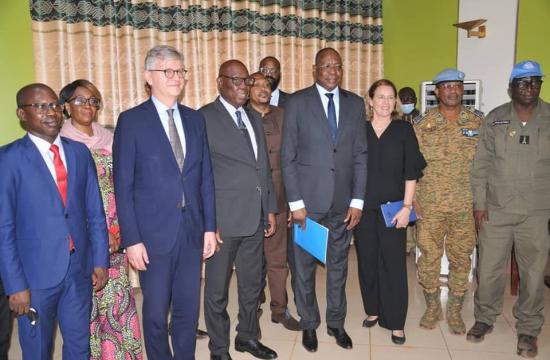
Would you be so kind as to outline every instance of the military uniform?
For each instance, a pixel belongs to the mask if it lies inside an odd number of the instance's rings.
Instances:
[[[416,121],[415,127],[421,150],[428,164],[424,176],[418,184],[416,196],[423,213],[423,219],[418,222],[418,244],[422,254],[418,263],[418,274],[420,283],[426,292],[436,292],[439,288],[439,282],[441,258],[445,249],[450,264],[448,286],[455,295],[462,296],[467,290],[471,261],[470,257],[475,245],[475,228],[472,213],[472,195],[470,185],[470,171],[478,138],[478,130],[482,121],[482,112],[471,111],[463,106],[457,122],[446,120],[437,108],[432,108]]]
[[[486,118],[480,132],[480,141],[476,154],[472,171],[472,184],[475,210],[488,210],[488,222],[484,224],[478,238],[480,252],[478,265],[479,283],[475,296],[475,320],[491,326],[502,310],[506,276],[504,270],[509,260],[513,244],[519,269],[520,283],[520,294],[513,310],[514,315],[518,320],[516,325],[517,333],[535,336],[539,334],[544,321],[543,312],[544,303],[543,288],[543,279],[550,241],[548,223],[550,216],[550,105],[540,100],[530,120],[523,125],[514,111],[512,103],[502,105],[493,110]]]

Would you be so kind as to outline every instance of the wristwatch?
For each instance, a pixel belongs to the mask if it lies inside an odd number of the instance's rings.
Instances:
[[[413,205],[411,204],[403,204],[403,208],[408,208],[411,212],[413,208]]]

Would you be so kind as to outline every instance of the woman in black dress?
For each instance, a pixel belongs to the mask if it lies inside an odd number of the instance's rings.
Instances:
[[[406,263],[406,228],[408,224],[417,180],[422,176],[422,169],[427,165],[419,149],[417,140],[411,124],[401,120],[394,120],[397,93],[394,84],[390,80],[382,79],[372,84],[369,90],[369,103],[371,112],[367,126],[368,160],[367,186],[363,214],[355,233],[359,270],[360,285],[364,307],[367,317],[363,323],[364,328],[379,325],[392,331],[391,338],[394,343],[402,345],[405,341],[404,327],[407,312],[408,298]],[[396,215],[393,220],[395,227],[387,229],[379,206],[384,203],[403,200],[404,206]]]

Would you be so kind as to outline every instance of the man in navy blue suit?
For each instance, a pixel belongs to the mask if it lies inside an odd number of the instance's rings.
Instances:
[[[86,145],[59,136],[62,121],[61,108],[54,90],[43,84],[32,84],[24,87],[17,93],[17,115],[27,131],[26,136],[0,148],[0,275],[9,298],[10,307],[18,316],[19,337],[24,359],[50,359],[52,355],[53,329],[58,320],[63,338],[63,359],[89,359],[89,326],[93,285],[95,290],[101,289],[107,281],[107,267],[109,263],[108,242],[105,217],[97,179],[95,164]]]
[[[216,225],[214,184],[204,121],[201,114],[176,102],[186,84],[183,57],[174,47],[162,45],[150,49],[146,57],[144,77],[151,90],[151,98],[139,105],[120,114],[115,133],[113,150],[115,193],[121,233],[122,246],[126,248],[129,261],[140,273],[140,280],[143,293],[143,305],[142,314],[145,344],[148,358],[157,360],[172,359],[194,359],[199,308],[201,259],[212,256],[216,248]],[[172,307],[172,325],[171,334],[173,353],[169,346],[167,317],[170,306]]]

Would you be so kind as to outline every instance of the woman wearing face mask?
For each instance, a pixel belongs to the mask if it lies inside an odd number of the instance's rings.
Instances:
[[[394,120],[397,94],[394,84],[390,80],[382,79],[372,84],[369,90],[369,104],[370,112],[367,127],[367,141],[369,145],[368,158],[367,185],[363,215],[355,233],[359,270],[360,285],[364,307],[367,317],[363,323],[363,327],[371,327],[377,324],[391,331],[391,339],[396,344],[403,344],[405,340],[404,328],[408,302],[408,295],[406,265],[406,228],[409,222],[416,182],[422,175],[422,169],[427,165],[418,147],[417,140],[411,124],[401,120]],[[380,207],[382,203],[400,201],[404,204],[392,220],[395,227],[387,229]]]
[[[120,238],[114,195],[112,168],[112,148],[113,134],[96,123],[101,104],[101,95],[97,89],[90,81],[80,79],[66,85],[61,91],[59,97],[60,101],[64,106],[64,113],[66,120],[61,131],[61,135],[83,143],[89,147],[96,164],[99,184],[106,215],[109,238],[110,261],[109,278],[106,286],[101,291],[93,293],[93,304],[91,318],[91,336],[90,341],[91,359],[123,359],[127,358],[142,359],[141,336],[139,322],[136,310],[134,296],[128,277],[128,260],[125,254],[119,252]]]

